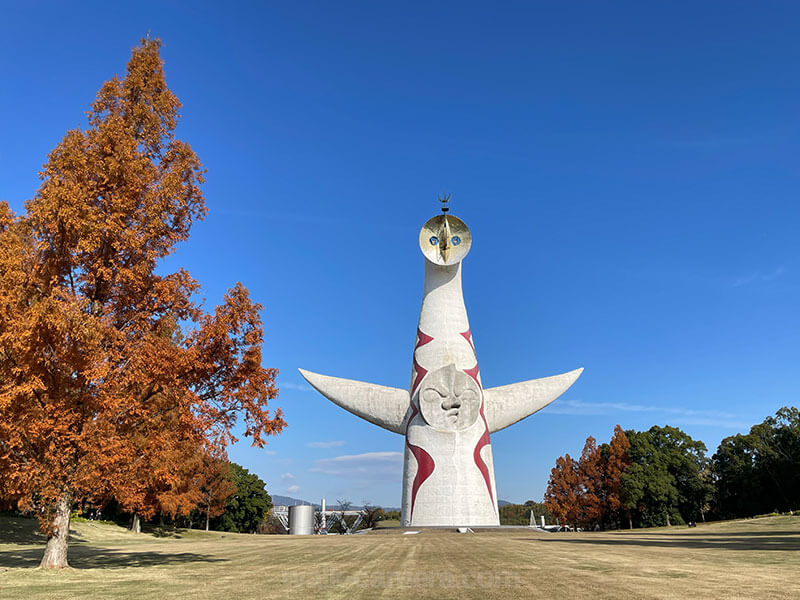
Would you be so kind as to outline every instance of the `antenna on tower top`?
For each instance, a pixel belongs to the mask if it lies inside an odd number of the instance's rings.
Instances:
[[[444,193],[438,195],[439,201],[443,204],[441,209],[443,213],[447,213],[449,210],[448,203],[451,198],[451,194]]]

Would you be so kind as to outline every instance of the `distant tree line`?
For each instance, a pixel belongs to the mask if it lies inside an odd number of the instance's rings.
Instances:
[[[666,526],[707,520],[746,517],[773,512],[785,512],[800,508],[800,411],[794,407],[784,407],[760,424],[753,426],[748,434],[739,434],[723,439],[714,455],[708,459],[706,445],[673,426],[654,426],[646,431],[623,430],[618,424],[609,443],[597,446],[595,438],[588,437],[579,459],[574,459],[568,454],[558,458],[552,470],[545,495],[546,508],[559,523],[582,529]]]
[[[544,516],[547,523],[551,523],[554,519],[547,509],[544,503],[529,500],[522,504],[510,504],[499,506],[499,516],[501,525],[515,525],[526,526],[531,523],[531,513],[536,523],[539,524],[541,516]]]
[[[125,505],[113,498],[101,505],[87,502],[79,502],[74,510],[74,516],[82,519],[110,521],[137,530],[143,525],[153,528],[190,528],[243,533],[272,533],[275,528],[272,522],[272,499],[263,480],[240,465],[223,459],[212,459],[203,464],[207,468],[198,472],[184,488],[181,503],[157,502],[154,509],[146,513],[146,517],[129,511]],[[168,498],[174,497],[175,493],[167,493]]]

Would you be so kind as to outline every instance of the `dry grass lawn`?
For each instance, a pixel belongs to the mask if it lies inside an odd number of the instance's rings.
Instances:
[[[624,599],[649,598],[672,599],[701,598],[781,599],[800,598],[800,516],[771,517],[711,524],[691,529],[685,527],[598,533],[539,533],[523,529],[506,529],[472,534],[427,530],[413,536],[375,531],[366,535],[297,537],[181,532],[178,537],[160,538],[150,534],[133,534],[115,526],[92,523],[75,523],[70,552],[71,568],[59,572],[36,570],[44,546],[33,521],[0,517],[0,599],[164,599],[339,598],[348,600],[382,598],[476,598]]]

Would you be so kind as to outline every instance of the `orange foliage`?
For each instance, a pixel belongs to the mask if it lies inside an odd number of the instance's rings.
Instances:
[[[561,525],[576,524],[578,520],[580,508],[580,487],[578,471],[578,463],[571,458],[568,453],[564,456],[557,458],[555,467],[551,470],[551,474],[544,497],[547,510],[556,517]]]
[[[609,444],[605,472],[606,503],[609,511],[613,514],[618,516],[623,507],[621,497],[622,475],[630,464],[632,460],[628,453],[630,443],[621,426],[617,424],[614,430],[614,434]]]
[[[207,213],[200,187],[205,172],[189,145],[173,137],[180,104],[165,83],[158,40],[143,40],[133,52],[124,78],[113,78],[102,86],[88,116],[89,128],[70,130],[49,156],[41,174],[43,183],[21,217],[13,214],[5,203],[0,203],[0,497],[39,512],[46,529],[53,506],[64,497],[100,502],[113,496],[129,509],[146,513],[159,506],[179,511],[198,499],[187,488],[192,462],[205,446],[218,453],[235,438],[231,432],[238,416],[244,417],[245,433],[258,446],[286,426],[279,408],[272,414],[266,404],[277,396],[275,369],[263,369],[261,306],[252,302],[245,287],[237,283],[211,314],[193,300],[200,285],[183,269],[164,275],[155,266],[189,236],[192,224]]]
[[[584,527],[593,527],[613,521],[619,524],[620,511],[623,507],[620,495],[622,475],[631,462],[628,452],[630,444],[621,427],[617,425],[610,443],[598,449],[595,439],[591,436],[587,438],[579,461],[574,461],[568,454],[557,459],[556,465],[552,470],[545,496],[545,503],[549,512],[557,517],[562,524],[580,524]]]
[[[595,439],[591,436],[587,438],[578,467],[578,481],[580,488],[580,495],[578,521],[585,527],[593,526],[599,522],[603,515],[605,507],[604,502],[604,460],[597,448]]]
[[[203,454],[201,467],[194,488],[200,490],[201,496],[199,506],[206,514],[205,527],[208,529],[210,519],[222,514],[228,499],[236,493],[237,489],[230,472],[230,464],[225,457],[217,457],[207,454]]]

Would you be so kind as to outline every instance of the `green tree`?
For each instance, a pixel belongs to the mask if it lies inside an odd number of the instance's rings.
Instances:
[[[738,434],[723,439],[712,459],[715,478],[715,503],[719,516],[726,518],[751,516],[776,510],[785,511],[800,508],[800,411],[795,407],[783,407],[760,424],[753,426],[748,434]]]
[[[363,500],[363,506],[364,516],[358,529],[370,529],[375,527],[379,522],[385,518],[385,512],[381,507],[372,505],[368,500]]]
[[[216,530],[245,533],[252,533],[256,532],[269,513],[273,506],[271,497],[266,490],[266,484],[256,475],[251,473],[246,469],[235,463],[230,463],[230,471],[236,490],[225,506],[224,513],[211,521],[211,528]]]
[[[701,518],[703,509],[711,495],[712,489],[705,473],[709,467],[709,462],[705,455],[706,447],[701,441],[696,441],[678,428],[653,426],[650,430],[643,432],[629,431],[625,432],[630,445],[628,450],[632,463],[621,476],[620,496],[624,507],[634,512],[636,519],[643,526],[656,526],[677,524]]]
[[[767,417],[763,423],[754,426],[750,433],[756,453],[756,469],[761,473],[765,494],[772,500],[772,510],[786,511],[798,508],[800,504],[800,411],[795,407],[783,407],[773,416]]]
[[[537,525],[540,518],[543,514],[549,524],[554,520],[547,510],[543,502],[536,502],[529,500],[522,505],[514,504],[503,505],[499,507],[499,516],[501,525],[513,525],[528,526],[531,521],[531,512],[533,514]]]

